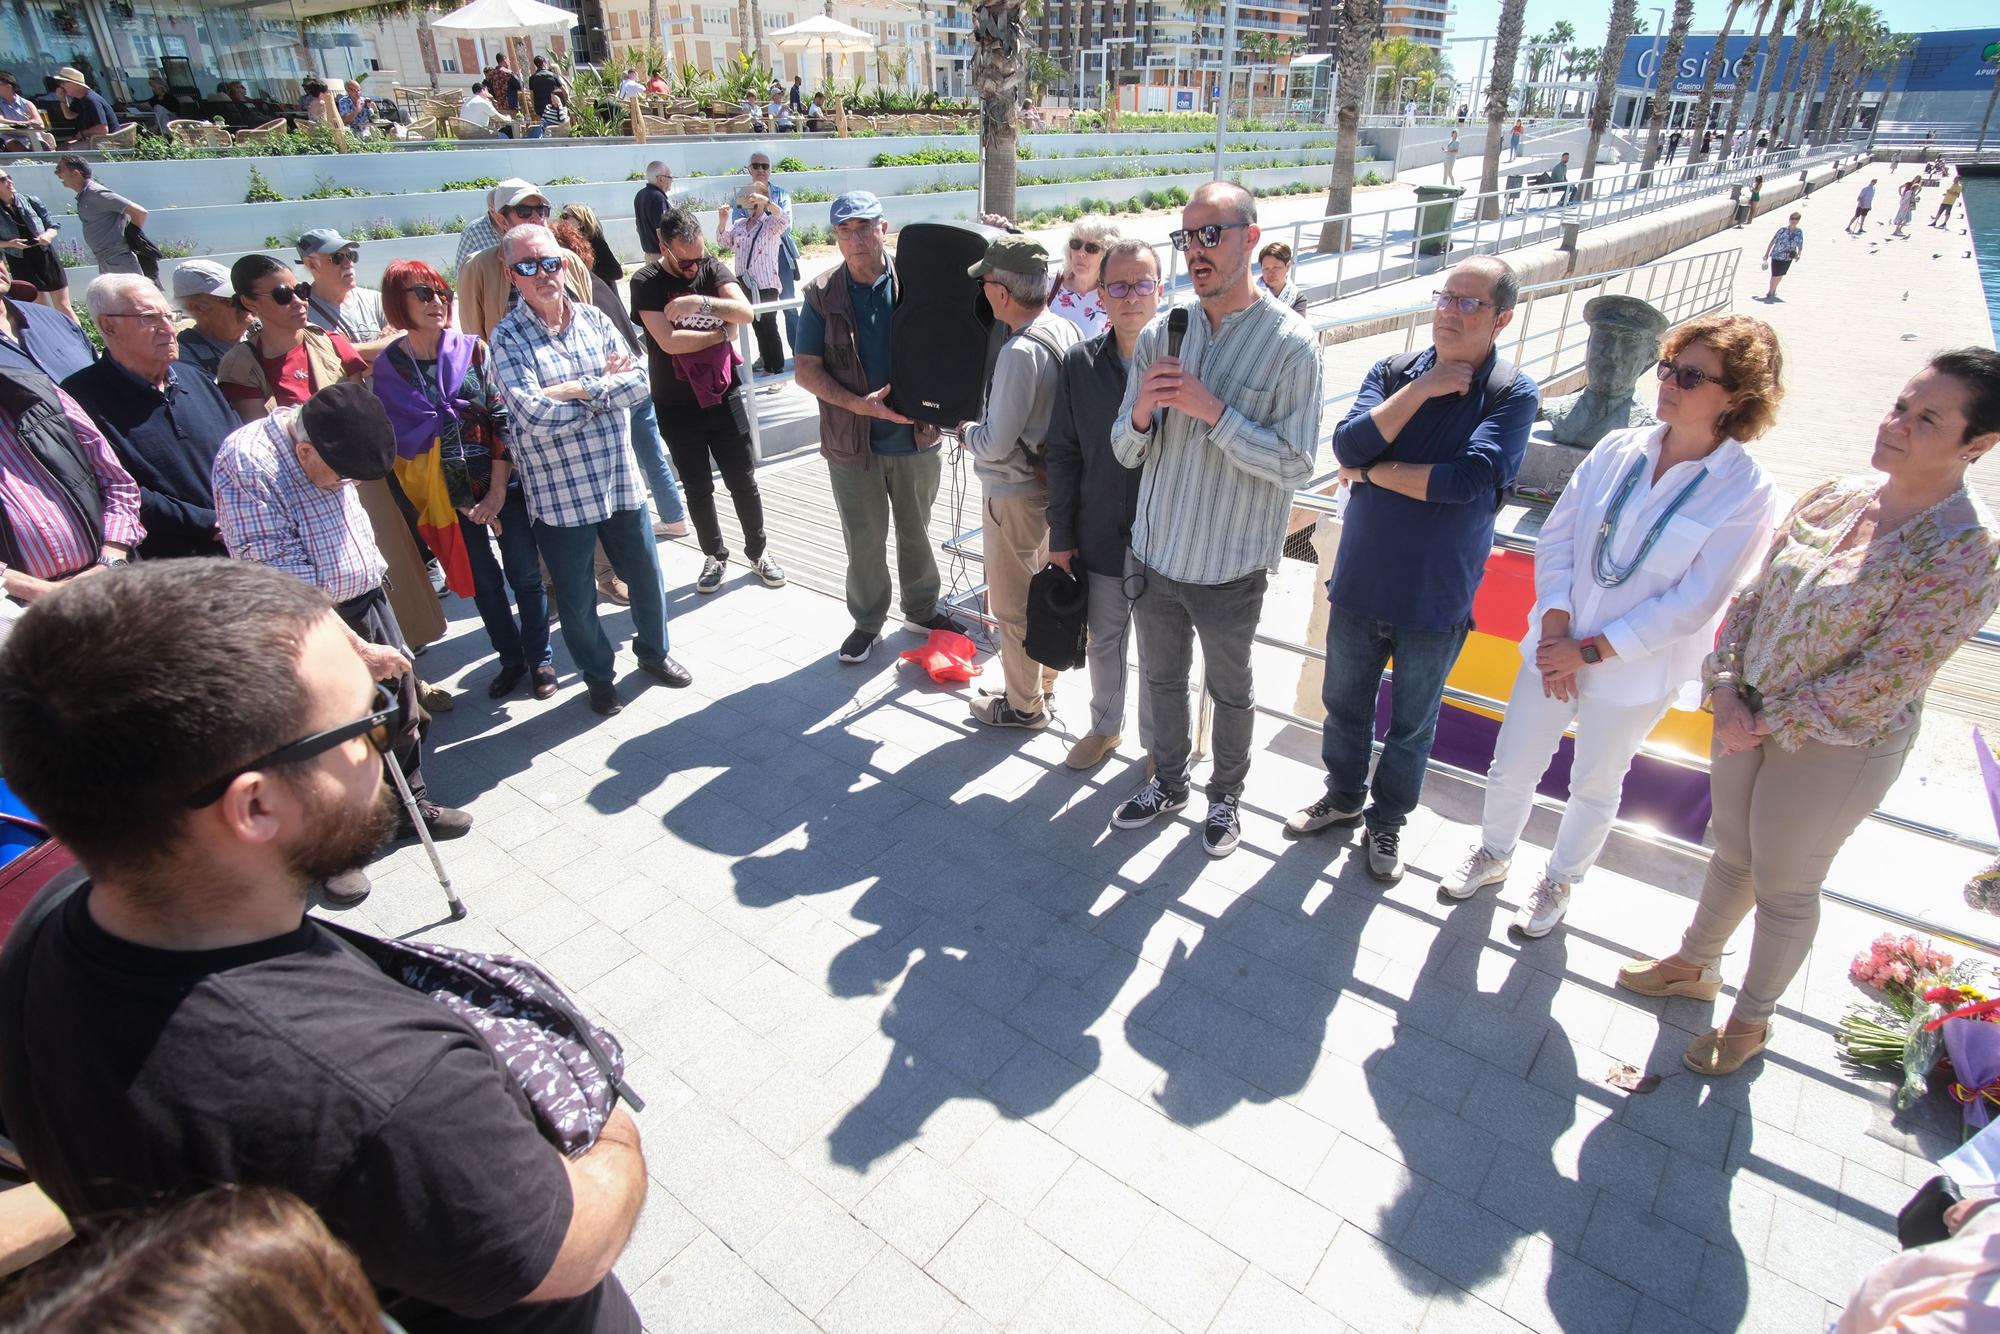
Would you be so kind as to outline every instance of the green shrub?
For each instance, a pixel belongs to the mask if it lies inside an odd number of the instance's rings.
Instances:
[[[579,176],[560,176],[542,183],[549,186],[564,185],[574,185],[587,183],[585,177]]]
[[[780,172],[803,172],[811,169],[797,157],[787,155],[776,162],[774,170]]]
[[[825,228],[813,227],[794,229],[797,244],[802,247],[832,245],[834,241],[831,231]]]
[[[329,176],[317,176],[315,180],[315,188],[299,197],[303,200],[323,200],[341,198],[357,198],[370,196],[373,192],[350,186],[335,186]]]
[[[931,148],[901,154],[883,153],[875,155],[870,162],[870,167],[923,166],[957,164],[978,164],[979,154],[976,150]]]
[[[105,346],[102,336],[87,308],[82,301],[76,301],[73,306],[82,331],[97,353],[103,354]]]
[[[249,183],[244,202],[249,203],[274,202],[283,202],[286,197],[272,189],[257,167],[251,166],[249,173]]]
[[[160,241],[155,243],[163,258],[185,258],[194,255],[196,251],[193,244],[179,241]]]
[[[499,178],[489,177],[479,177],[466,180],[444,182],[434,187],[434,192],[449,192],[463,190],[489,190],[499,183]]]
[[[796,189],[791,191],[791,198],[796,203],[830,202],[834,197],[830,192],[805,189]]]
[[[1357,182],[1364,186],[1375,186],[1385,184],[1384,179],[1371,169]]]

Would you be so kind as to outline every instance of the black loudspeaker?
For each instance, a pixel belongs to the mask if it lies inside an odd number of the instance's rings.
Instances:
[[[899,233],[895,254],[898,288],[892,323],[891,389],[888,404],[909,418],[946,428],[981,417],[987,378],[987,344],[994,317],[979,280],[968,276],[967,269],[982,258],[991,239],[1004,233],[980,224],[929,222],[909,225]]]

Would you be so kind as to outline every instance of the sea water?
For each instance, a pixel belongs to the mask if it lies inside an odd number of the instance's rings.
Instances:
[[[1966,176],[1962,202],[1970,225],[1972,244],[1987,302],[1990,323],[1996,341],[2000,341],[2000,175]]]

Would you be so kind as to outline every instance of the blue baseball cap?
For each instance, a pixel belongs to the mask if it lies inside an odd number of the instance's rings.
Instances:
[[[844,193],[835,198],[830,207],[830,226],[837,227],[847,221],[856,219],[869,220],[881,219],[883,215],[881,203],[877,196],[871,192],[858,190]]]

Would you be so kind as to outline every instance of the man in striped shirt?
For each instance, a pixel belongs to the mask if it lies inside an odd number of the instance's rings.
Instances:
[[[0,366],[0,587],[8,598],[28,604],[65,580],[124,565],[132,549],[145,534],[139,518],[139,490],[85,410],[44,375],[34,370]]]
[[[1189,312],[1177,356],[1168,354],[1168,317],[1153,322],[1138,339],[1110,446],[1121,464],[1143,470],[1131,543],[1136,566],[1134,614],[1144,652],[1151,699],[1154,777],[1112,816],[1116,828],[1138,828],[1188,803],[1191,741],[1188,687],[1193,645],[1198,636],[1215,717],[1203,847],[1216,858],[1233,851],[1241,837],[1237,805],[1249,769],[1254,711],[1250,655],[1269,573],[1280,560],[1293,491],[1309,479],[1319,439],[1321,367],[1317,340],[1297,312],[1263,297],[1250,275],[1260,236],[1253,196],[1232,182],[1211,182],[1194,193],[1171,240],[1185,255],[1198,306]]]

